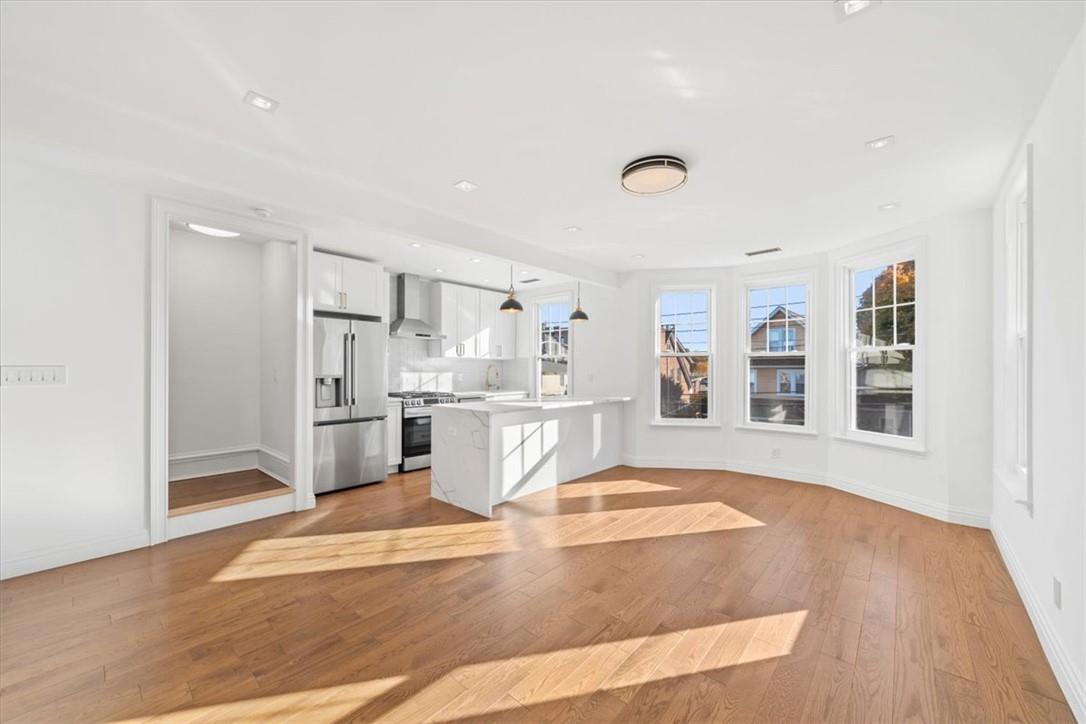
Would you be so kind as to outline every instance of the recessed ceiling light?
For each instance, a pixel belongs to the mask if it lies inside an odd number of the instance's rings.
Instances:
[[[434,268],[434,272],[437,273],[444,273],[444,269],[442,268]]]
[[[662,195],[681,188],[687,182],[687,167],[681,159],[673,156],[658,155],[636,159],[625,166],[621,174],[621,183],[624,190],[634,195],[643,196]]]
[[[411,242],[410,241],[409,246],[413,248],[420,248],[424,245],[418,242]]]
[[[473,258],[469,260],[472,262],[470,263],[478,263],[482,262],[482,259],[480,258]]]
[[[900,202],[892,202],[883,204],[878,207],[880,211],[888,211],[896,209],[900,207]]]
[[[870,140],[865,143],[866,148],[870,150],[878,150],[892,146],[895,142],[895,136],[891,135]]]
[[[461,180],[452,185],[460,191],[468,192],[476,190],[478,187],[477,185],[467,180]]]
[[[521,270],[520,273],[522,275],[527,275],[529,272],[526,270]]]
[[[266,112],[274,112],[277,108],[280,102],[251,90],[244,95],[244,102]]]
[[[874,5],[878,4],[881,0],[835,0],[834,6],[839,20],[847,19],[864,10],[868,9]]]
[[[567,232],[572,233],[580,232],[582,230],[580,226],[572,225],[568,226],[563,229]]]
[[[192,223],[185,223],[190,230],[209,236],[224,238],[234,238],[240,236],[241,233]]]
[[[643,254],[635,254],[630,257],[636,260],[641,260],[645,259],[645,255]]]

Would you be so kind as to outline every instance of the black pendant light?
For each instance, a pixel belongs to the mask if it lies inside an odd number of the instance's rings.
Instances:
[[[513,266],[511,263],[510,268],[510,285],[507,299],[503,301],[499,308],[500,312],[517,313],[524,311],[521,303],[515,299],[515,291],[513,285]]]
[[[569,321],[574,322],[588,321],[589,319],[588,315],[584,312],[581,305],[580,290],[580,283],[578,280],[577,289],[577,302],[574,310],[569,317]]]

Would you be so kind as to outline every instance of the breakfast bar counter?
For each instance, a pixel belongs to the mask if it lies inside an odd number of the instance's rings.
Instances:
[[[431,429],[431,495],[435,498],[489,518],[495,505],[621,464],[623,409],[630,396],[548,400],[530,399],[437,405],[433,407]]]

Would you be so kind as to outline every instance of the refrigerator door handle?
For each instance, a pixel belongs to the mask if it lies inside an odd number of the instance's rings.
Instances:
[[[352,378],[351,385],[351,405],[354,406],[357,404],[356,399],[356,387],[354,378],[355,370],[353,364],[357,356],[356,339],[356,334],[352,331],[350,334],[352,367],[350,369],[350,373]]]
[[[344,334],[344,341],[343,345],[344,353],[344,377],[343,404],[348,407],[351,403],[351,399],[353,392],[354,383],[352,366],[353,362],[350,344],[350,332]]]

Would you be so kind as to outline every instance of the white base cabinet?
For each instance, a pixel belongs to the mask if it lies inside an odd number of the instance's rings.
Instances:
[[[387,408],[387,426],[388,464],[389,472],[395,472],[398,468],[402,461],[402,403],[398,400],[389,402]]]

